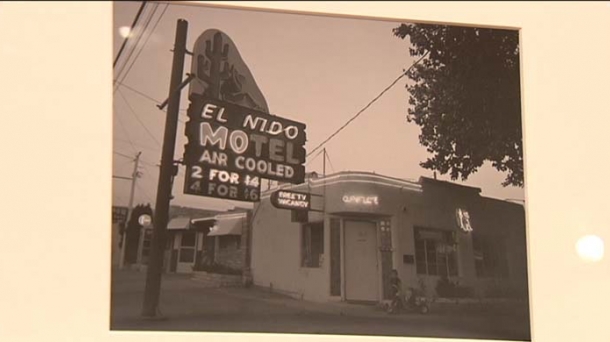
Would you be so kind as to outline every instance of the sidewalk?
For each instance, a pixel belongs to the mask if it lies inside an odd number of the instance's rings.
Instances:
[[[179,314],[183,312],[189,312],[195,314],[231,312],[238,308],[259,308],[263,311],[288,311],[292,313],[296,312],[302,314],[321,314],[358,317],[385,318],[390,316],[377,305],[366,305],[341,302],[332,302],[322,303],[300,300],[281,293],[273,292],[266,288],[254,286],[248,288],[240,287],[209,288],[192,279],[192,275],[180,274],[163,274],[161,286],[160,307],[164,314]],[[113,272],[112,283],[113,317],[120,318],[125,318],[137,316],[142,305],[143,291],[145,284],[145,273],[134,270],[122,270]],[[224,302],[214,305],[210,304],[224,298]],[[397,315],[391,317],[401,317]]]
[[[220,305],[217,310],[230,311],[230,304],[242,307],[246,305],[254,307],[262,306],[269,310],[284,309],[302,314],[315,313],[344,316],[392,319],[408,319],[414,315],[422,315],[416,312],[407,311],[398,315],[389,315],[378,305],[367,305],[342,302],[327,302],[323,303],[301,300],[257,286],[246,288],[241,287],[207,288],[198,281],[192,279],[192,275],[186,274],[163,274],[161,305],[169,312],[174,308],[189,307],[189,312],[206,312],[209,302],[219,298],[226,298],[229,305]],[[527,316],[527,308],[514,308],[498,305],[462,304],[458,305],[449,303],[430,303],[430,315],[436,316],[479,315],[495,314],[504,315],[514,315],[522,312]],[[120,271],[113,273],[113,293],[117,296],[136,295],[132,298],[117,305],[116,309],[127,310],[127,304],[141,300],[145,282],[145,272],[132,271]],[[130,312],[137,312],[136,308],[131,308]],[[186,296],[189,300],[184,302]]]
[[[355,304],[343,302],[330,302],[320,303],[296,299],[287,295],[269,291],[269,289],[255,286],[247,289],[243,288],[220,289],[226,294],[237,298],[263,301],[270,304],[281,306],[295,310],[299,310],[304,313],[308,312],[359,317],[388,317],[387,313],[376,305],[371,305]]]
[[[200,331],[335,334],[464,338],[486,338],[513,337],[518,340],[528,336],[529,322],[522,317],[513,315],[446,313],[435,311],[434,306],[428,315],[411,312],[391,316],[377,306],[338,302],[318,303],[305,301],[258,287],[245,288],[241,287],[210,288],[192,279],[192,275],[164,274],[162,278],[159,307],[163,320],[144,320],[141,315],[146,273],[136,271],[115,271],[112,278],[111,313],[111,330],[149,331]]]
[[[326,302],[324,303],[312,302],[296,299],[287,295],[271,292],[267,288],[253,287],[249,289],[225,289],[227,294],[241,298],[248,299],[259,300],[306,312],[314,312],[337,315],[357,317],[386,318],[399,319],[403,318],[408,319],[414,315],[422,315],[417,312],[408,310],[398,315],[388,315],[380,305],[367,305],[342,302]],[[489,314],[503,316],[528,315],[528,309],[526,303],[515,303],[511,302],[503,303],[461,303],[457,304],[451,301],[440,301],[429,303],[430,311],[427,315],[442,316],[454,316],[465,315],[484,316]]]

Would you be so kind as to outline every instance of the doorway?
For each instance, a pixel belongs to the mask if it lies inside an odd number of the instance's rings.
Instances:
[[[192,272],[195,261],[196,237],[196,231],[184,231],[179,236],[180,242],[179,246],[180,246],[178,254],[177,273],[185,273]]]
[[[374,302],[378,301],[379,287],[378,262],[377,247],[377,231],[375,222],[365,221],[345,221],[344,236],[345,259],[344,263],[345,267],[345,299],[349,301],[368,302]]]

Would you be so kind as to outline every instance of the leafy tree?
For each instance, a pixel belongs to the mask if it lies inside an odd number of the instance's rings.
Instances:
[[[427,24],[403,24],[393,30],[395,36],[404,39],[408,36],[411,44],[409,52],[412,57],[427,56],[407,74],[413,84],[407,86],[409,97],[408,122],[414,122],[421,127],[420,142],[433,156],[420,164],[424,168],[438,171],[442,174],[449,174],[453,180],[460,178],[465,180],[488,160],[499,171],[508,173],[503,185],[523,186],[522,128],[521,115],[519,53],[519,37],[517,31]]]

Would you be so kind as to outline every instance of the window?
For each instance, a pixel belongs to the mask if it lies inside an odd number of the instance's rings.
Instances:
[[[223,236],[219,236],[219,248],[222,249],[227,249],[231,248],[234,249],[238,249],[240,248],[241,240],[241,236],[237,235],[227,235]]]
[[[229,240],[228,236],[219,236],[219,249],[227,249],[229,245]]]
[[[180,251],[179,262],[193,262],[195,257],[195,244],[196,236],[195,232],[191,231],[186,231],[181,234],[181,247]]]
[[[144,238],[142,252],[142,263],[144,264],[148,264],[148,260],[149,258],[152,241],[152,230],[150,229],[145,229],[144,234]]]
[[[508,276],[508,270],[505,251],[503,244],[497,240],[492,240],[489,238],[484,237],[477,234],[472,235],[475,269],[478,277],[504,277]]]
[[[193,262],[194,260],[194,249],[192,248],[182,248],[180,254],[179,262]]]
[[[432,229],[416,228],[414,233],[415,237],[415,252],[416,269],[418,274],[444,276],[453,276],[457,275],[457,264],[456,251],[452,240],[452,233],[449,231],[436,230]]]
[[[406,264],[414,264],[414,255],[405,255],[407,254],[403,255],[403,263]]]
[[[301,266],[314,268],[321,267],[322,256],[324,252],[324,226],[323,222],[307,224],[302,226],[301,231],[302,240],[301,249],[302,251]]]
[[[181,246],[184,247],[194,247],[195,245],[195,232],[184,232],[182,233]]]

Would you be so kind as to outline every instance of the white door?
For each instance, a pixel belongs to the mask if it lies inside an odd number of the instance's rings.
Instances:
[[[185,231],[180,234],[179,240],[179,246],[177,269],[177,273],[188,273],[193,271],[192,267],[194,266],[195,260],[196,237],[196,233],[193,231]]]
[[[372,222],[362,221],[345,221],[345,236],[344,240],[345,256],[345,288],[346,292],[345,296],[347,300],[358,301],[378,301],[378,282],[379,278],[377,266],[377,247],[376,224]]]

